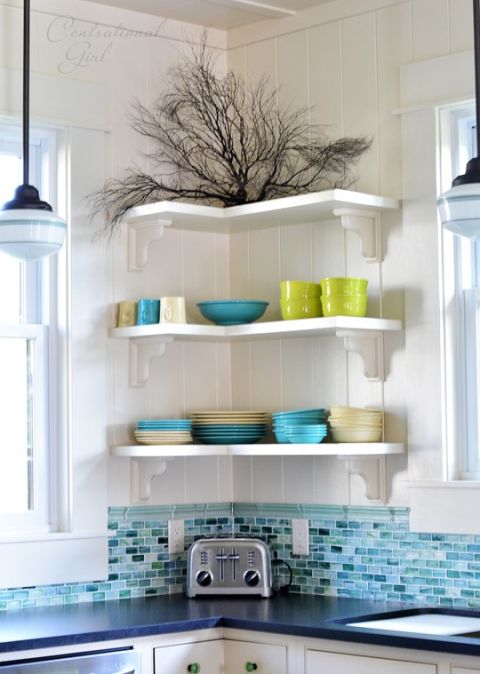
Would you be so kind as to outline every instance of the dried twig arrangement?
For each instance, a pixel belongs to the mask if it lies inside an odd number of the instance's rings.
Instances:
[[[123,178],[110,180],[92,197],[93,213],[105,212],[107,219],[104,230],[110,237],[126,213],[132,207],[165,199],[201,202],[225,207],[318,190],[350,186],[353,180],[350,167],[369,147],[370,141],[363,137],[328,140],[320,127],[309,124],[309,108],[281,110],[278,105],[278,92],[265,78],[249,86],[236,74],[231,71],[222,76],[217,75],[216,60],[204,40],[200,47],[192,49],[169,73],[169,87],[151,110],[137,101],[134,105],[132,128],[152,142],[154,150],[146,155],[154,170],[151,174],[136,167],[129,170]]]

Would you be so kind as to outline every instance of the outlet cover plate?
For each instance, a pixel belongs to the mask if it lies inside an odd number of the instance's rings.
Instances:
[[[184,552],[184,520],[180,519],[172,519],[168,521],[168,550],[169,554],[176,554]]]
[[[309,519],[291,519],[292,529],[292,553],[295,555],[302,555],[304,556],[309,554]]]

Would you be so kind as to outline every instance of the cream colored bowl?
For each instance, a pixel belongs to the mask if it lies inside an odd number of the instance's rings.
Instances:
[[[335,442],[344,443],[358,443],[379,442],[382,438],[382,429],[344,429],[332,428],[332,435]]]

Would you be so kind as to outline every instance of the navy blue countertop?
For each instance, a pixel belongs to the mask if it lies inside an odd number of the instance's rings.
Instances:
[[[188,599],[182,595],[176,595],[88,604],[9,611],[0,614],[0,652],[4,653],[22,650],[89,643],[217,627],[224,627],[318,638],[442,652],[480,655],[480,639],[469,637],[442,637],[406,634],[353,628],[335,621],[409,608],[404,604],[372,602],[360,600],[292,594],[288,596],[279,595],[267,600],[252,598],[214,598]],[[469,611],[451,611],[459,614],[480,615]]]

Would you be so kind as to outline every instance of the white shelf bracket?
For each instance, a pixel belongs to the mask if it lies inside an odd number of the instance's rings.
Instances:
[[[151,495],[151,484],[153,479],[162,475],[166,472],[167,461],[156,459],[152,460],[140,459],[135,459],[131,458],[131,495],[133,503],[141,503],[149,500]]]
[[[140,339],[129,339],[130,381],[130,386],[134,387],[143,386],[148,380],[150,376],[150,367],[151,361],[164,355],[166,348],[166,344],[173,340],[169,336],[164,338]]]
[[[363,360],[364,366],[364,376],[370,381],[384,381],[384,367],[383,334],[380,332],[370,332],[372,333],[344,330],[337,330],[336,335],[344,339],[344,347],[348,353],[354,352],[360,355]]]
[[[354,231],[361,238],[361,253],[367,262],[381,262],[382,258],[380,228],[380,217],[378,213],[356,209],[334,209],[333,214],[341,219],[341,225],[345,230]]]
[[[128,222],[128,271],[139,271],[143,269],[147,262],[149,245],[154,241],[162,238],[166,227],[171,225],[172,221],[155,218],[136,222]]]
[[[366,488],[366,498],[371,501],[386,503],[386,486],[385,463],[385,457],[381,456],[377,457],[344,457],[347,470],[349,475],[357,475],[361,477],[365,484]]]

